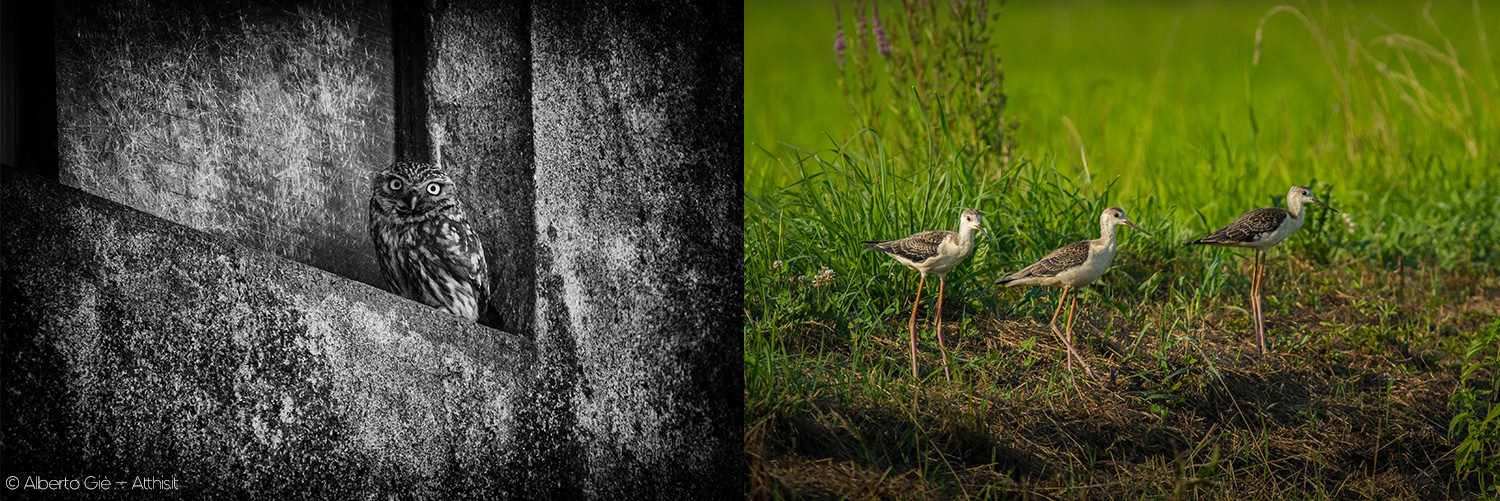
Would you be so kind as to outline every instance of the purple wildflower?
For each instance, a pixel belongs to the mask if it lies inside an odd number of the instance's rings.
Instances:
[[[884,29],[879,17],[878,10],[878,4],[871,4],[874,6],[873,17],[874,32],[877,43],[878,50],[882,56],[889,57],[891,54],[891,44],[887,37]]]
[[[834,46],[839,65],[841,69],[845,66],[845,53],[846,45],[845,36],[842,27],[841,17],[837,5],[835,5],[836,21],[838,28]]]
[[[862,39],[866,32],[866,21],[863,15],[863,9],[858,5],[856,5],[856,19],[857,35]]]

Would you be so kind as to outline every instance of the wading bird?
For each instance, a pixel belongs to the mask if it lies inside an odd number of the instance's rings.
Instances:
[[[1304,222],[1304,203],[1313,202],[1337,213],[1337,211],[1315,198],[1308,187],[1298,185],[1290,188],[1286,198],[1287,209],[1275,208],[1261,208],[1245,213],[1227,226],[1199,239],[1187,242],[1183,245],[1205,245],[1252,248],[1256,250],[1256,259],[1252,274],[1252,307],[1259,350],[1263,355],[1266,351],[1264,336],[1264,325],[1261,301],[1261,284],[1266,250],[1282,241],[1302,226]]]
[[[919,272],[921,277],[909,325],[912,374],[915,379],[917,374],[915,323],[917,307],[920,303],[922,288],[929,273],[936,274],[940,282],[940,291],[935,318],[938,339],[943,358],[945,378],[951,380],[941,326],[941,312],[946,274],[963,261],[974,249],[973,235],[974,231],[985,232],[982,226],[982,215],[976,209],[966,209],[960,217],[959,232],[936,230],[920,232],[899,240],[877,241],[863,241],[863,246],[883,252],[902,264]]]
[[[1070,302],[1065,333],[1056,330],[1055,323],[1063,303],[1067,302],[1070,290],[1085,286],[1100,277],[1109,267],[1116,250],[1115,229],[1122,224],[1151,235],[1128,220],[1124,210],[1118,207],[1109,207],[1103,211],[1100,217],[1100,238],[1075,242],[1056,249],[1035,263],[1015,273],[1000,279],[995,283],[1010,286],[1064,286],[1063,292],[1049,326],[1063,343],[1067,351],[1067,368],[1072,371],[1072,361],[1076,358],[1092,378],[1093,373],[1081,356],[1075,350],[1071,342],[1071,327],[1075,308]]]

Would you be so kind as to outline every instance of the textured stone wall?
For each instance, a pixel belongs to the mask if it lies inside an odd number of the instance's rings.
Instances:
[[[128,7],[104,3],[67,3],[57,10],[62,182],[195,228],[228,235],[239,242],[384,288],[365,226],[370,176],[396,158],[392,145],[405,138],[408,160],[440,161],[466,190],[465,203],[486,249],[496,293],[490,300],[499,321],[485,320],[510,332],[529,333],[534,305],[533,218],[529,12],[526,2],[402,1],[403,13],[423,24],[404,68],[394,68],[390,8],[386,1],[319,0],[292,4],[147,0]],[[410,72],[411,107],[422,133],[394,138],[394,85],[399,70]]]
[[[6,173],[0,191],[10,210],[0,224],[0,338],[4,404],[0,409],[1,467],[7,476],[67,479],[91,475],[129,481],[135,477],[175,479],[183,497],[229,492],[257,497],[354,499],[491,497],[524,494],[525,441],[518,423],[531,392],[533,350],[528,339],[483,327],[313,268],[242,247],[53,182]]]
[[[5,404],[0,411],[7,474],[175,475],[185,488],[281,497],[309,492],[343,498],[514,496],[538,498],[725,498],[741,495],[740,325],[742,22],[739,5],[714,2],[506,2],[390,0],[423,16],[419,97],[393,95],[392,41],[385,1],[209,3],[140,0],[127,4],[64,3],[58,7],[58,101],[63,183],[105,197],[10,175],[0,193],[20,209],[0,223]],[[467,201],[494,268],[501,333],[341,278],[382,286],[364,227],[370,174],[391,160],[394,145],[408,156],[436,155],[476,197]],[[420,119],[392,125],[394,108],[419,110]]]
[[[392,160],[392,68],[387,6],[385,0],[318,0],[309,2],[141,0],[129,2],[60,2],[56,9],[57,87],[60,179],[65,183],[191,227],[230,236],[233,240],[370,284],[382,284],[365,225],[371,175]]]
[[[551,453],[574,460],[586,496],[607,499],[653,492],[665,498],[700,499],[739,496],[742,380],[739,319],[741,230],[742,7],[734,2],[598,1],[540,2],[533,6],[533,109],[536,155],[537,313],[538,370],[556,378],[549,382],[564,397],[553,402],[557,420],[571,425],[572,440]]]

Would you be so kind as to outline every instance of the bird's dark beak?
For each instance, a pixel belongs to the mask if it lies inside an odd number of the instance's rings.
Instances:
[[[415,196],[408,197],[408,210],[414,212],[419,201],[419,197]]]
[[[1315,198],[1311,198],[1310,200],[1315,203],[1324,207],[1327,209],[1332,211],[1336,213],[1340,213],[1340,211],[1333,209],[1329,206],[1323,202]]]
[[[1127,220],[1121,220],[1122,223],[1131,227],[1146,234],[1146,235],[1151,236],[1152,234],[1142,229],[1133,223]]]

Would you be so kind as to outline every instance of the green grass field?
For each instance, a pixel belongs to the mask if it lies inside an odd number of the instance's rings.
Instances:
[[[985,26],[937,23],[919,30],[914,51],[901,3],[880,3],[895,60],[856,43],[855,4],[838,4],[849,46],[841,88],[832,3],[754,2],[745,4],[745,398],[747,496],[873,498],[1496,498],[1500,451],[1500,147],[1500,2],[1294,4],[1195,2],[1011,2]],[[1097,237],[1099,211],[1117,204],[1153,236],[1124,230],[1113,268],[1081,296],[1074,341],[1102,378],[1066,372],[1060,344],[1047,327],[1056,291],[995,287],[992,282],[1070,241]],[[918,312],[920,381],[912,381],[905,346],[917,275],[858,241],[897,238],[925,229],[953,229],[961,209],[984,211],[989,235],[950,277],[943,313],[955,381],[945,382],[932,319],[934,290],[925,290]],[[1347,218],[1312,206],[1305,227],[1271,252],[1264,299],[1270,355],[1255,355],[1248,299],[1250,251],[1180,246],[1253,208],[1278,204],[1292,184],[1305,184]],[[987,34],[987,51],[1004,63],[1005,123],[1011,145],[966,128],[977,111],[973,81],[955,77],[983,54],[967,48]],[[914,66],[930,82],[964,82],[916,91],[889,83]],[[942,20],[952,2],[933,2]]]

